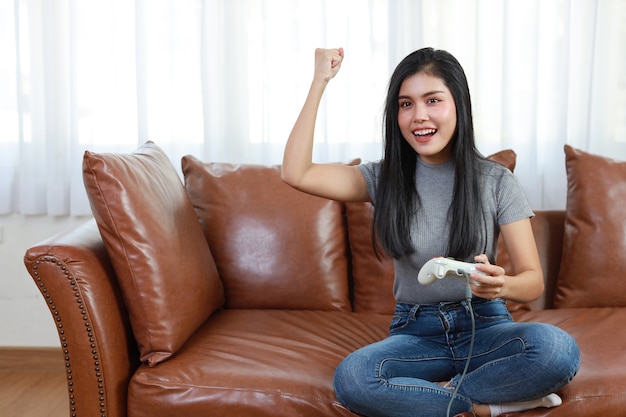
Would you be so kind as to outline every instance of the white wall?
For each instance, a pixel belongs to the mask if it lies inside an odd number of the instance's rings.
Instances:
[[[87,221],[90,217],[71,217],[27,216],[15,214],[0,217],[0,318],[0,346],[60,346],[55,326],[52,317],[42,296],[26,269],[23,262],[24,254],[29,247],[61,231],[74,227]]]

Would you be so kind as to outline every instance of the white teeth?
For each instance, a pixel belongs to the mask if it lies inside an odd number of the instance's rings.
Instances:
[[[436,133],[437,130],[435,129],[426,129],[422,130],[415,131],[412,133],[416,136],[424,136]]]

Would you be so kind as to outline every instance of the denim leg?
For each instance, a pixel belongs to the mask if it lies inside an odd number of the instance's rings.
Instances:
[[[510,322],[480,330],[477,334],[477,347],[471,361],[470,371],[463,380],[459,392],[472,399],[474,403],[491,404],[505,402],[524,401],[539,398],[560,389],[572,379],[578,370],[580,363],[580,354],[577,344],[569,334],[555,326],[539,323],[516,323]]]
[[[353,352],[336,369],[334,385],[338,400],[350,410],[371,417],[435,416],[440,417],[445,414],[453,392],[435,383],[452,379],[453,387],[457,385],[467,360],[472,333],[470,310],[474,312],[476,332],[469,370],[462,382],[451,409],[451,415],[471,410],[472,403],[488,404],[536,399],[555,391],[568,383],[577,372],[580,362],[580,355],[577,344],[569,334],[554,326],[538,323],[514,323],[502,300],[477,300],[471,307],[466,303],[442,303],[436,306],[398,305],[390,329],[390,336],[386,339]]]
[[[446,381],[456,373],[453,360],[450,356],[450,350],[443,346],[420,337],[399,334],[391,336],[384,340],[357,350],[347,357],[336,370],[334,384],[338,400],[351,411],[370,417],[381,417],[388,416],[401,417],[408,416],[439,417],[444,416],[453,392],[430,381]],[[457,396],[451,410],[451,416],[471,409],[471,402],[462,396]]]
[[[445,322],[441,318],[437,306],[422,306],[398,305],[390,329],[391,334],[387,339],[362,348],[349,355],[339,366],[336,371],[334,384],[337,397],[341,403],[352,411],[371,417],[381,417],[385,416],[402,417],[407,416],[444,417],[453,392],[436,384],[436,382],[450,380],[457,372],[454,359],[445,337]],[[451,409],[451,415],[471,410],[471,401],[458,394]]]

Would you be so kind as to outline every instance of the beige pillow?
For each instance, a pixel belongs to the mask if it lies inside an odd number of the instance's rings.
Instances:
[[[607,307],[626,306],[626,280],[624,276],[626,268],[626,161],[619,161],[580,150],[565,144],[566,165],[568,186],[563,248],[555,301],[555,306],[559,308],[572,307]]]
[[[172,356],[209,316],[223,304],[223,289],[212,256],[193,208],[177,173],[167,157],[153,142],[147,142],[132,154],[113,154],[85,152],[83,164],[83,177],[93,214],[114,267],[128,312],[133,332],[138,344],[141,360],[152,366]]]

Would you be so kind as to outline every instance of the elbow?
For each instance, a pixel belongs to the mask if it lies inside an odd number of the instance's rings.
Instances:
[[[545,285],[543,272],[540,270],[536,272],[535,283],[532,287],[531,291],[528,295],[528,301],[526,302],[531,302],[536,300],[544,293],[545,289]]]
[[[542,285],[536,288],[534,292],[532,292],[527,296],[525,301],[523,302],[531,302],[535,301],[541,297],[544,292],[544,286]]]
[[[536,299],[538,299],[545,291],[545,284],[544,277],[542,273],[540,273],[540,278],[539,282],[537,286],[537,291],[535,300]]]
[[[280,171],[280,177],[282,181],[288,184],[290,183],[291,178],[289,174],[284,165],[282,165]]]
[[[280,177],[283,182],[290,186],[294,188],[298,188],[299,181],[298,180],[298,176],[292,172],[283,165],[281,168],[280,173]]]

